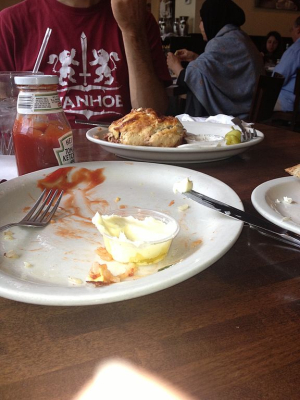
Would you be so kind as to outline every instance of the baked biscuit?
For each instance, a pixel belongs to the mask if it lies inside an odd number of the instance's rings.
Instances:
[[[291,175],[295,176],[300,178],[300,164],[299,164],[297,165],[296,165],[292,167],[285,169],[285,171]]]
[[[118,120],[113,122],[109,127],[109,133],[103,138],[108,141],[127,145],[140,146],[163,147],[175,147],[183,143],[186,131],[180,121],[176,117],[168,116],[163,116],[159,117],[153,109],[147,108],[141,108],[137,109],[134,109],[128,114]]]

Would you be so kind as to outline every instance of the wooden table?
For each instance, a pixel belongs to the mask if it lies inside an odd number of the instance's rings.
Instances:
[[[117,356],[141,366],[163,378],[186,393],[205,400],[266,399],[299,399],[300,351],[300,253],[245,227],[235,245],[217,262],[201,273],[188,280],[168,289],[149,295],[127,301],[98,306],[70,307],[52,307],[24,304],[0,298],[0,400],[69,400],[92,375],[95,367],[102,359]],[[286,176],[284,168],[300,163],[300,134],[262,125],[256,126],[265,133],[265,141],[241,155],[224,161],[187,166],[224,181],[241,197],[246,211],[254,212],[250,198],[253,189],[265,181]],[[118,159],[91,143],[81,134],[76,137],[76,161]]]

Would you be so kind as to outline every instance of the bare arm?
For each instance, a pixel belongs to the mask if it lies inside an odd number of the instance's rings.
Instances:
[[[157,112],[162,114],[166,111],[168,104],[168,99],[164,86],[155,73],[146,31],[146,0],[111,0],[111,3],[114,16],[122,32],[129,72],[129,79],[131,103],[133,108],[137,108],[141,107],[152,108]]]

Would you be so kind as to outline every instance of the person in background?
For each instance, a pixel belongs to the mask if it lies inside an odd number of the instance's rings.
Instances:
[[[267,35],[264,41],[264,42],[261,53],[263,55],[265,67],[271,67],[276,65],[278,60],[281,58],[283,52],[282,45],[282,39],[280,34],[276,31],[272,31],[267,34]]]
[[[247,34],[239,28],[245,21],[245,15],[242,9],[231,0],[205,0],[199,13],[201,17],[200,29],[204,39],[208,42],[203,53],[199,56],[189,51],[181,50],[176,54],[168,53],[167,60],[168,66],[178,78],[177,85],[186,87],[187,91],[186,113],[195,116],[204,116],[222,114],[237,116],[244,118],[248,115],[256,82],[260,74],[264,74],[263,60],[256,47]],[[190,61],[185,70],[181,64],[182,61]]]
[[[284,76],[285,79],[280,93],[274,109],[276,111],[292,111],[294,106],[294,102],[295,98],[294,91],[295,84],[297,71],[300,67],[300,17],[297,17],[291,29],[291,36],[294,43],[284,52],[280,61],[274,69],[273,73],[278,73]]]
[[[169,105],[165,87],[172,83],[162,49],[159,28],[153,16],[148,12],[145,0],[25,0],[0,12],[0,71],[29,71],[33,68],[47,28],[51,28],[52,32],[39,70],[45,74],[57,74],[59,78],[59,92],[64,110],[72,126],[75,119],[112,121],[124,116],[133,108],[146,107],[152,108],[159,113],[164,113]]]

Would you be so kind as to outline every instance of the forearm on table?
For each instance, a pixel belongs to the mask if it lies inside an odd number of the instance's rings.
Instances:
[[[148,42],[146,35],[141,34],[137,37],[133,35],[129,35],[123,34],[123,38],[127,60],[129,73],[129,80],[131,103],[133,108],[145,107],[146,108],[153,108],[158,114],[164,114],[168,106],[168,97],[163,82],[161,82],[155,72]]]
[[[176,84],[181,87],[187,90],[189,90],[189,88],[185,81],[185,75],[186,69],[182,68],[182,69],[179,74],[177,78]]]

